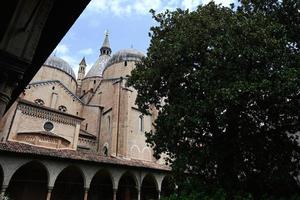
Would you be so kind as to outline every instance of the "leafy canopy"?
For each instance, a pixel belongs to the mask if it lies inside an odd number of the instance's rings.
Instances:
[[[300,58],[299,54],[300,36],[300,2],[296,0],[243,0],[237,8],[228,8],[210,3],[191,12],[180,10],[157,14],[152,10],[153,17],[159,24],[150,30],[151,43],[146,57],[133,71],[128,83],[139,91],[136,102],[141,110],[146,113],[154,106],[159,110],[155,124],[156,132],[147,133],[147,142],[153,147],[157,158],[163,153],[168,154],[168,160],[179,179],[187,172],[202,183],[219,185],[229,191],[245,190],[259,196],[264,193],[275,195],[281,195],[294,191],[295,181],[299,166],[299,147],[296,134],[299,129],[300,91]]]

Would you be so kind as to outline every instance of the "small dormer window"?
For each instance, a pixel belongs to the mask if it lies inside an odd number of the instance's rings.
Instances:
[[[144,130],[144,119],[143,115],[140,115],[139,118],[139,129],[142,133]]]
[[[35,103],[39,105],[44,105],[44,101],[41,99],[37,99],[33,101],[35,102]]]
[[[60,111],[63,112],[67,112],[67,108],[65,106],[61,105],[58,107],[59,112]]]
[[[127,61],[125,61],[124,64],[124,66],[127,66]]]
[[[111,130],[111,119],[109,115],[107,118],[107,125],[108,131],[110,134]]]

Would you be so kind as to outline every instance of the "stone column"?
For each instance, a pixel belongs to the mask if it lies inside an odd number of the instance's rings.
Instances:
[[[48,187],[47,197],[46,200],[50,200],[51,199],[51,195],[52,193],[53,187]]]
[[[22,79],[22,75],[18,74],[11,74],[4,72],[2,72],[0,79],[0,118],[3,116],[7,106],[11,99],[11,96],[13,91],[17,86],[20,79]]]
[[[113,189],[113,200],[116,200],[117,198],[117,189]]]
[[[138,190],[138,200],[142,199],[141,198],[141,191],[138,187],[137,192]]]
[[[6,190],[8,186],[7,185],[3,185],[1,189],[0,197],[4,197],[5,195]]]
[[[84,194],[84,200],[87,200],[88,198],[88,196],[89,188],[85,188],[84,191],[85,189]]]

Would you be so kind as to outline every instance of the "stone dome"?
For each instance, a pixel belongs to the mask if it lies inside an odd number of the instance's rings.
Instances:
[[[141,51],[134,49],[130,48],[132,49],[124,49],[119,51],[114,54],[113,55],[108,61],[105,67],[105,69],[114,64],[117,63],[125,61],[139,61],[145,56]]]
[[[72,77],[76,80],[76,77],[74,72],[71,66],[64,60],[58,57],[54,56],[49,56],[47,60],[45,61],[44,65],[50,67],[58,69],[66,73]]]

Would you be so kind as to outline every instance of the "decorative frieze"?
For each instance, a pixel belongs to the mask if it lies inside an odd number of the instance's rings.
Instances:
[[[79,137],[78,142],[78,143],[80,146],[84,146],[95,147],[96,145],[96,140],[92,139],[83,138]]]
[[[45,146],[55,148],[67,148],[70,146],[70,142],[65,139],[61,137],[48,135],[44,134],[35,133],[29,134],[31,133],[18,133],[16,137],[16,140],[21,141],[23,141],[27,143],[39,146]]]
[[[20,102],[19,102],[18,106],[18,110],[21,110],[22,114],[38,118],[40,118],[55,122],[69,125],[74,126],[79,123],[81,122],[81,120],[76,118],[56,112],[40,107],[36,107],[31,105]]]

